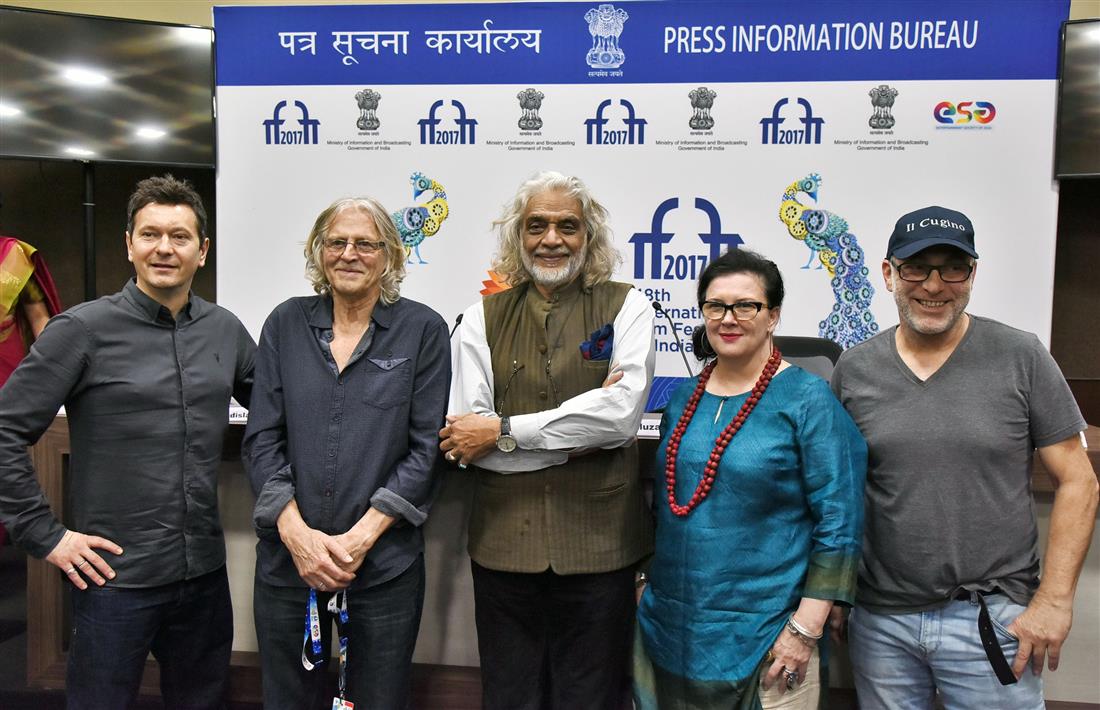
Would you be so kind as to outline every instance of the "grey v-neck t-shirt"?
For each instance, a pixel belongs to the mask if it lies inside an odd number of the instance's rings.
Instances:
[[[1017,603],[1027,604],[1038,585],[1039,571],[1036,518],[1029,486],[1033,449],[1054,444],[1085,430],[1086,423],[1057,364],[1035,335],[971,314],[969,329],[948,360],[924,382],[905,365],[895,346],[896,326],[843,353],[832,376],[832,388],[864,435],[870,452],[865,493],[866,521],[856,603],[878,612],[901,613],[941,607],[960,590],[990,591],[997,587]]]

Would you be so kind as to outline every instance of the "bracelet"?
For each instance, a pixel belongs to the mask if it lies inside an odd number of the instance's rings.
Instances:
[[[809,647],[816,646],[817,642],[823,637],[824,631],[815,635],[811,634],[808,630],[796,621],[791,613],[786,622],[786,627],[800,642]]]

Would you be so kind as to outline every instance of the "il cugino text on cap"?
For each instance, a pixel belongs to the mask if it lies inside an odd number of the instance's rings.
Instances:
[[[904,215],[897,221],[888,243],[887,258],[894,257],[904,259],[930,247],[943,245],[957,248],[974,258],[979,258],[974,246],[974,228],[969,218],[961,212],[938,206],[930,206]]]

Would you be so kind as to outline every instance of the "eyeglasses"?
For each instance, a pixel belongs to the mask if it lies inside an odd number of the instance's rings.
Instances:
[[[754,301],[740,301],[732,304],[728,304],[718,301],[708,300],[700,304],[700,309],[704,317],[709,320],[718,321],[724,319],[727,311],[732,311],[735,319],[739,321],[749,321],[754,319],[763,308],[767,307],[765,303]]]
[[[933,271],[938,272],[941,281],[948,283],[959,283],[967,281],[975,268],[972,264],[962,263],[954,263],[939,265],[934,265],[919,263],[902,263],[893,265],[903,281],[912,282],[922,282],[928,279]]]
[[[353,245],[356,252],[360,255],[369,255],[384,249],[385,243],[380,241],[360,240],[352,240],[337,238],[326,238],[323,243],[325,250],[333,254],[342,254],[346,249],[349,244]]]

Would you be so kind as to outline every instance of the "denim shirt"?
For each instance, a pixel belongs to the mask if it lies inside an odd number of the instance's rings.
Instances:
[[[346,533],[371,507],[399,519],[373,546],[351,587],[361,588],[383,583],[403,572],[423,550],[421,528],[437,489],[438,431],[443,425],[450,378],[450,349],[446,321],[426,306],[403,298],[390,305],[376,304],[370,326],[342,372],[337,372],[328,344],[333,322],[331,297],[316,296],[290,299],[276,308],[264,325],[257,354],[256,379],[242,453],[257,499],[253,517],[258,536],[257,573],[259,581],[276,586],[304,587],[291,556],[279,538],[275,521],[292,497],[307,525],[328,534]]]

